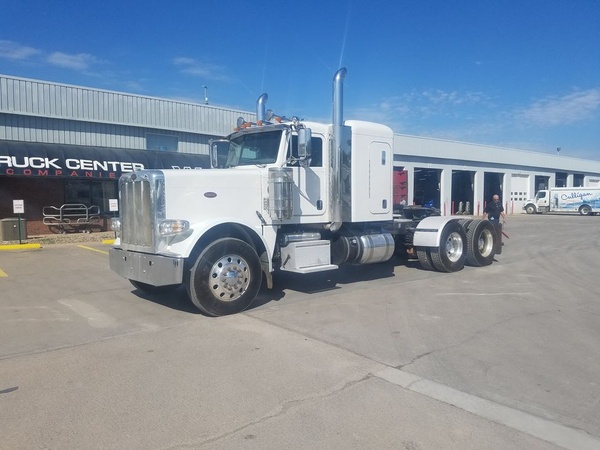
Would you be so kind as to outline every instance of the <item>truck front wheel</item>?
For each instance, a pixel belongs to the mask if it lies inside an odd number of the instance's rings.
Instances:
[[[262,275],[259,257],[254,249],[245,242],[238,239],[228,238],[222,238],[210,244],[202,251],[191,270],[189,282],[187,286],[189,296],[194,305],[202,312],[211,316],[221,316],[240,312],[248,308],[260,290]]]
[[[536,212],[536,208],[532,205],[531,204],[526,206],[525,210],[527,214],[534,214]]]

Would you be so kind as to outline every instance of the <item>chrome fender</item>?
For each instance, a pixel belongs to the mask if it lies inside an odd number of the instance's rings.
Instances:
[[[418,225],[414,233],[413,242],[413,247],[439,247],[441,235],[446,225],[451,222],[456,222],[465,217],[449,216],[431,216],[422,220]]]

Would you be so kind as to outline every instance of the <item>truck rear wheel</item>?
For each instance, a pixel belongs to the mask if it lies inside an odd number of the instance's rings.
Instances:
[[[466,258],[466,233],[462,226],[457,222],[450,222],[445,227],[440,238],[440,242],[439,247],[430,249],[431,260],[438,271],[445,272],[453,272],[463,269]]]
[[[228,238],[222,238],[210,244],[202,251],[191,270],[189,282],[187,286],[189,296],[194,305],[202,312],[211,316],[221,316],[240,312],[248,308],[258,293],[261,285],[262,277],[261,267],[259,258],[255,250],[245,242],[238,239]]]
[[[489,221],[475,220],[468,225],[467,232],[467,264],[476,267],[486,266],[492,264],[495,254],[495,238],[496,232],[493,225]]]
[[[423,269],[428,270],[435,270],[429,251],[427,247],[418,247],[416,250],[418,259]]]
[[[590,206],[588,205],[582,205],[579,209],[579,213],[582,215],[586,216],[591,215],[592,210]]]

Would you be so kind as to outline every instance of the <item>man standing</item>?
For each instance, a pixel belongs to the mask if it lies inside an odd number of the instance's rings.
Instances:
[[[492,201],[487,204],[484,210],[483,219],[489,218],[490,221],[496,224],[498,224],[501,216],[503,221],[505,220],[504,208],[501,203],[497,194],[494,194]]]

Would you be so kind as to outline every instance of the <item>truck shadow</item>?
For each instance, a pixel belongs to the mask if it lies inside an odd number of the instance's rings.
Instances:
[[[302,274],[276,270],[273,275],[273,289],[267,289],[264,283],[257,297],[248,310],[254,309],[275,301],[280,301],[291,291],[306,294],[312,294],[337,290],[341,289],[346,285],[360,282],[393,277],[396,266],[403,265],[409,267],[420,267],[420,263],[399,258],[393,257],[389,262],[359,266],[347,265],[334,270],[309,274]]]
[[[304,294],[314,294],[342,289],[346,285],[351,285],[355,283],[393,277],[396,266],[402,266],[421,269],[420,264],[416,261],[397,257],[393,257],[389,262],[359,266],[347,265],[334,270],[309,274],[301,274],[276,270],[273,275],[273,289],[268,289],[264,281],[256,298],[247,310],[251,310],[265,305],[273,301],[277,302],[285,298],[287,292],[296,292]],[[181,286],[171,291],[154,293],[146,292],[133,288],[131,292],[138,297],[147,300],[165,307],[191,314],[203,315],[193,304],[189,298],[185,287]]]
[[[202,314],[193,304],[189,298],[185,286],[181,286],[167,293],[149,293],[133,288],[131,292],[138,297],[169,308],[187,313],[202,315]]]

